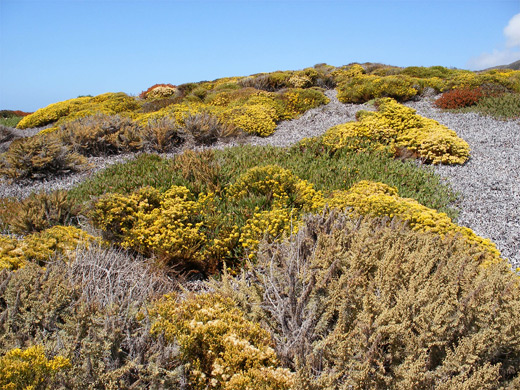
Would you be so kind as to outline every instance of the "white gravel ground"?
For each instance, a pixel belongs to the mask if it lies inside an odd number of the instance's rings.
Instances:
[[[470,159],[464,166],[435,166],[436,172],[447,179],[454,190],[460,193],[456,206],[459,210],[458,224],[472,229],[476,234],[494,241],[504,257],[508,259],[515,268],[520,267],[520,120],[510,121],[501,121],[471,113],[458,114],[446,112],[435,108],[430,99],[405,104],[416,109],[418,114],[434,119],[453,130],[470,145]]]
[[[464,166],[436,166],[436,172],[448,180],[454,190],[461,194],[455,206],[460,210],[458,223],[474,230],[478,235],[491,239],[515,268],[520,266],[520,120],[512,121],[500,121],[472,113],[458,114],[446,112],[434,108],[431,98],[405,104],[415,108],[418,114],[434,119],[454,130],[457,134],[468,142],[471,148],[471,158]],[[266,138],[249,136],[239,142],[260,145],[288,146],[304,138],[321,135],[329,128],[337,124],[355,120],[355,114],[358,110],[374,108],[364,105],[344,105],[335,98],[336,92],[332,90],[325,93],[332,101],[327,105],[310,110],[298,119],[280,123],[273,135]],[[70,188],[99,170],[111,164],[132,159],[134,155],[128,154],[104,158],[92,158],[88,160],[97,167],[91,171],[53,180],[41,182],[26,182],[19,185],[10,185],[5,181],[0,181],[0,197],[13,196],[22,198],[35,191],[48,191],[60,188]],[[219,143],[213,147],[220,148],[232,146],[236,143]]]

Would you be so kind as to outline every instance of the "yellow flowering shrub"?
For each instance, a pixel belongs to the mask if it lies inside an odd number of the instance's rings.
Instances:
[[[504,87],[513,92],[520,92],[520,70],[516,70],[494,69],[479,74],[479,78],[481,79],[481,85],[486,83],[493,84],[498,84]]]
[[[153,187],[144,187],[130,195],[108,194],[99,199],[91,213],[93,224],[102,229],[108,238],[115,238],[124,247],[133,249],[145,255],[157,255],[161,261],[179,263],[185,266],[190,265],[208,272],[214,272],[216,265],[214,261],[220,259],[228,254],[233,243],[238,237],[237,229],[221,229],[220,235],[213,233],[217,237],[209,237],[208,233],[213,226],[209,221],[210,215],[215,212],[213,202],[214,194],[200,194],[197,198],[184,186],[173,186],[163,194]]]
[[[9,236],[0,235],[0,270],[4,269],[13,270],[20,268],[23,266],[26,260],[24,256],[23,252],[19,247],[18,240],[8,237]]]
[[[250,259],[254,258],[259,242],[264,238],[271,242],[285,234],[290,234],[296,232],[298,228],[298,220],[301,213],[315,211],[321,209],[324,204],[322,192],[314,189],[312,184],[299,178],[289,170],[276,165],[268,165],[251,168],[238,178],[235,183],[227,187],[227,196],[231,199],[239,200],[251,196],[255,197],[260,196],[265,197],[267,210],[261,210],[257,207],[254,211],[253,216],[248,220],[243,228],[239,242],[249,255]]]
[[[42,263],[44,263],[56,257],[65,259],[69,259],[78,245],[88,245],[89,242],[99,241],[99,239],[78,228],[71,226],[63,226],[57,225],[43,231],[29,235],[20,241],[19,247],[23,252],[26,259]]]
[[[322,137],[323,144],[334,150],[343,148],[356,149],[362,149],[368,145],[376,149],[386,149],[396,154],[397,148],[405,148],[415,153],[426,161],[435,164],[463,164],[469,157],[469,145],[453,131],[435,121],[416,114],[414,109],[404,106],[389,98],[377,100],[378,112],[359,111],[357,116],[359,120],[355,122],[350,122],[332,127]]]
[[[62,356],[57,355],[54,359],[49,359],[45,356],[43,346],[36,345],[23,350],[16,348],[9,351],[5,355],[0,357],[0,388],[4,390],[29,390],[36,389],[45,384],[46,380],[53,376],[60,371],[70,367],[70,361]]]
[[[260,242],[264,238],[268,243],[293,233],[297,233],[299,224],[299,214],[297,210],[288,208],[282,208],[274,207],[273,209],[264,211],[255,210],[253,217],[248,220],[242,230],[242,234],[239,240],[239,242],[246,251],[250,259],[254,258]]]
[[[138,248],[142,251],[147,251],[157,252],[168,257],[188,261],[204,261],[204,252],[200,249],[206,244],[207,238],[202,229],[204,224],[203,220],[198,221],[198,217],[211,203],[212,195],[200,195],[198,200],[193,200],[190,191],[184,187],[173,186],[162,195],[159,207],[153,209],[149,211],[142,208],[135,214],[136,222],[129,230],[123,230],[125,236],[122,243],[125,247]]]
[[[283,206],[294,207],[307,211],[318,210],[323,204],[323,196],[321,192],[314,189],[312,184],[299,178],[289,170],[276,165],[269,165],[253,167],[238,178],[235,183],[229,186],[227,190],[227,195],[235,199],[239,199],[251,195],[261,195],[266,196],[267,200],[271,201]]]
[[[17,128],[22,129],[41,126],[52,123],[65,116],[69,115],[69,113],[79,111],[83,105],[88,103],[90,101],[91,97],[79,97],[81,98],[72,99],[51,104],[44,108],[38,110],[32,114],[26,116],[18,123]]]
[[[274,133],[276,127],[277,113],[275,108],[267,104],[257,103],[255,104],[245,104],[241,106],[231,108],[222,114],[221,118],[223,118],[225,122],[248,133],[266,137]]]
[[[292,119],[302,114],[310,109],[329,103],[330,99],[325,96],[321,91],[314,89],[293,88],[288,90],[287,92],[282,93],[281,97],[284,104],[284,111],[281,119]]]
[[[146,94],[146,99],[155,99],[166,98],[174,95],[176,91],[176,88],[174,88],[167,86],[159,86],[154,88]]]
[[[42,231],[28,235],[24,238],[19,240],[0,235],[0,269],[4,268],[14,270],[18,269],[24,266],[27,261],[34,261],[40,264],[44,264],[50,260],[57,258],[66,260],[71,258],[73,252],[79,244],[88,245],[88,242],[99,241],[99,239],[78,228],[71,226],[61,226],[57,225]]]
[[[192,102],[185,102],[187,103],[173,104],[154,112],[137,115],[135,120],[138,124],[143,126],[148,124],[150,122],[156,121],[163,118],[169,118],[175,120],[176,123],[180,125],[184,125],[184,120],[188,117],[206,111],[211,111],[211,106],[205,104],[200,102],[190,103]]]
[[[500,257],[500,253],[493,242],[476,235],[470,228],[458,226],[444,213],[440,213],[421,204],[413,199],[400,197],[396,188],[381,183],[366,181],[361,181],[348,190],[333,192],[330,198],[326,200],[330,207],[350,210],[353,213],[378,217],[386,216],[390,218],[395,217],[408,222],[412,230],[433,232],[442,236],[460,234],[466,242],[479,245],[488,255],[486,261],[497,261]]]
[[[366,73],[365,69],[359,64],[354,64],[347,67],[342,67],[334,69],[331,73],[331,75],[335,80],[339,84],[344,82],[350,79],[355,77],[360,76]]]
[[[310,77],[303,75],[302,75],[295,74],[290,77],[288,81],[289,85],[290,85],[295,88],[306,88],[312,86],[312,81]]]
[[[23,129],[33,127],[37,127],[56,122],[57,125],[79,118],[92,115],[96,113],[103,113],[111,115],[122,113],[130,113],[140,108],[140,103],[134,98],[121,92],[119,93],[107,93],[93,97],[82,97],[68,100],[52,104],[33,113],[25,117],[18,123],[17,128]]]
[[[391,97],[400,101],[404,101],[408,100],[417,94],[418,90],[414,86],[413,80],[409,77],[400,75],[380,77],[373,75],[359,75],[348,79],[337,87],[338,93],[337,98],[344,103],[363,103],[372,99],[384,97]]]
[[[244,390],[249,389],[290,389],[294,383],[294,373],[280,367],[268,332],[261,328],[259,324],[248,321],[231,299],[215,294],[200,294],[179,302],[169,294],[154,304],[150,311],[152,321],[151,334],[155,336],[163,335],[167,342],[179,344],[181,351],[181,359],[185,362],[191,388],[200,389]]]

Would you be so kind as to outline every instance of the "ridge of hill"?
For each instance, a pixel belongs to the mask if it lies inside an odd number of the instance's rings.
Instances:
[[[516,61],[507,65],[501,65],[485,69],[485,70],[502,69],[520,70],[520,60],[519,60],[517,61]]]

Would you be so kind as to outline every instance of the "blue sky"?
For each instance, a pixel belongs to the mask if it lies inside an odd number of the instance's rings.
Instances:
[[[0,0],[0,109],[15,109],[33,111],[52,103],[82,95],[121,91],[135,95],[156,83],[180,84],[229,76],[242,76],[261,72],[302,69],[323,62],[337,66],[355,62],[378,62],[400,66],[430,66],[437,65],[469,69],[479,69],[520,59],[520,0],[399,0],[338,1],[318,0],[267,1],[127,0]]]

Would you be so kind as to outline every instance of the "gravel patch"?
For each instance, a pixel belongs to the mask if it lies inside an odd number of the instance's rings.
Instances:
[[[10,181],[5,179],[0,179],[0,198],[9,197],[13,197],[19,199],[23,199],[27,197],[32,193],[45,192],[50,192],[63,189],[67,190],[90,177],[95,173],[113,164],[127,161],[135,158],[138,155],[130,153],[106,157],[92,157],[88,158],[88,162],[93,168],[86,171],[79,172],[66,175],[39,180],[22,180],[16,183],[10,183]]]
[[[470,145],[470,160],[462,166],[435,166],[435,171],[447,180],[455,191],[461,194],[455,205],[459,210],[458,224],[470,228],[478,235],[491,239],[501,252],[503,257],[508,258],[514,268],[520,267],[520,120],[510,121],[502,121],[472,113],[457,113],[445,112],[434,107],[430,99],[405,104],[417,110],[418,114],[435,120],[453,130]]]
[[[458,114],[439,110],[434,107],[430,98],[405,104],[417,110],[418,114],[434,119],[453,130],[470,144],[471,150],[471,159],[462,166],[435,166],[435,171],[449,182],[453,189],[459,193],[460,197],[454,205],[459,211],[458,224],[472,229],[478,235],[491,239],[497,246],[504,257],[508,258],[513,267],[520,267],[520,120],[512,121],[501,121],[471,113]],[[318,136],[334,125],[355,120],[355,113],[361,109],[373,110],[373,106],[341,104],[336,97],[336,91],[330,90],[325,93],[332,100],[329,104],[310,110],[297,119],[280,123],[272,136],[266,138],[247,136],[235,141],[219,142],[211,147],[220,149],[241,144],[287,146],[294,144],[304,138]],[[89,162],[95,166],[92,170],[63,177],[36,182],[27,181],[14,185],[0,179],[0,197],[14,196],[22,199],[32,192],[68,189],[109,165],[135,158],[136,154],[126,154],[104,158],[90,158]],[[168,153],[164,157],[173,157],[176,153]]]
[[[354,121],[356,112],[360,110],[374,110],[374,106],[368,105],[343,104],[337,99],[335,89],[324,92],[330,100],[329,104],[309,110],[300,117],[294,120],[281,122],[277,127],[274,134],[267,138],[253,137],[248,143],[255,145],[265,145],[288,146],[295,144],[305,138],[318,136],[322,134],[331,127],[340,124],[350,121]]]

